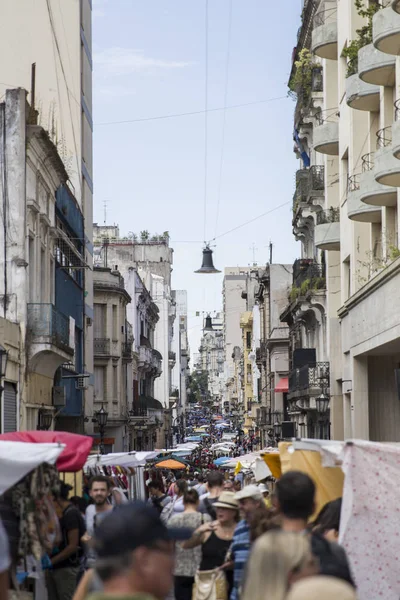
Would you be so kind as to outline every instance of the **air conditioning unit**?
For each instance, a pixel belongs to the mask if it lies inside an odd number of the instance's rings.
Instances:
[[[62,386],[54,386],[52,389],[52,402],[54,407],[60,408],[65,407],[66,403],[66,387]]]
[[[79,375],[76,377],[75,388],[78,390],[84,390],[88,389],[88,385],[87,382],[88,376],[83,375]]]

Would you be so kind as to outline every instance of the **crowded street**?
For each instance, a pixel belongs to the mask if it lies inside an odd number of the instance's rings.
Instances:
[[[397,487],[400,473],[400,0],[0,0],[0,477],[0,600],[400,600],[400,511]]]

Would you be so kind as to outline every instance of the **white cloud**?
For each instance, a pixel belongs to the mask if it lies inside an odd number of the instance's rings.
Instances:
[[[95,53],[94,58],[95,68],[101,70],[101,75],[124,75],[136,72],[149,72],[160,69],[181,69],[187,67],[190,63],[179,61],[170,61],[162,59],[147,57],[142,50],[117,47],[112,47]]]

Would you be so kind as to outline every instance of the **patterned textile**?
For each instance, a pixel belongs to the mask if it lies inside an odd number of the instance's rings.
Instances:
[[[59,479],[56,467],[45,463],[35,469],[14,486],[11,492],[13,510],[19,518],[20,533],[18,550],[20,558],[32,554],[36,560],[40,560],[43,554],[51,550],[60,534],[58,519],[50,500],[52,492],[58,489]]]
[[[342,466],[345,476],[339,541],[346,549],[356,582],[359,600],[398,600],[400,596],[400,508],[398,484],[400,477],[400,445],[377,443],[365,441],[355,441],[345,446]]]
[[[177,542],[176,545],[176,554],[174,575],[193,577],[199,567],[201,559],[201,546],[191,549],[183,549],[181,543]],[[173,515],[168,522],[168,527],[176,527],[180,528],[185,527],[195,530],[203,523],[211,521],[211,518],[207,515],[202,515],[199,513],[178,513],[180,514]]]
[[[245,568],[250,550],[250,530],[249,526],[245,520],[241,520],[238,524],[235,530],[231,547],[231,554],[234,561],[234,583],[230,598],[233,600],[237,600],[239,596],[239,591],[241,586]]]

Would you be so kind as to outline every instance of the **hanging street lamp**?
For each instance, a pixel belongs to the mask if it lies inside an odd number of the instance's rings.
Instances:
[[[195,273],[204,274],[212,274],[221,272],[214,267],[213,260],[212,256],[213,252],[207,244],[203,250],[203,255],[202,264],[201,268],[195,271]]]

